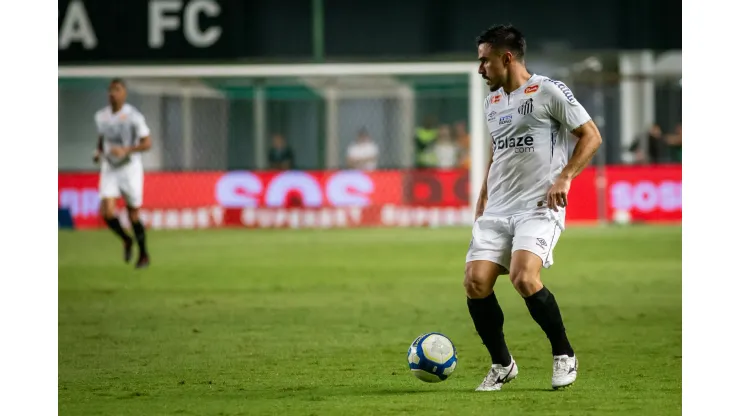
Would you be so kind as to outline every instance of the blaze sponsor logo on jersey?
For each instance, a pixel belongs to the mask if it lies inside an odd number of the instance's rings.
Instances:
[[[494,149],[499,151],[507,149],[513,149],[514,153],[527,153],[534,152],[534,140],[532,136],[522,136],[520,137],[503,138],[495,141],[495,145]]]
[[[499,120],[499,125],[511,124],[513,116],[511,115],[504,115],[506,116],[502,116]]]
[[[518,113],[522,115],[526,115],[532,112],[533,111],[534,103],[532,98],[528,98],[530,99],[523,100],[520,105],[518,109]]]
[[[534,85],[527,87],[524,91],[525,94],[531,94],[537,92],[539,88],[539,85]]]

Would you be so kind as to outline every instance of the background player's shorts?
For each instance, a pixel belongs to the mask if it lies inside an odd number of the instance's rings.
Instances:
[[[101,170],[99,185],[99,195],[101,199],[123,197],[128,208],[140,208],[143,202],[143,178],[144,174],[142,164],[133,163],[129,163],[125,165],[117,168],[108,166],[104,166]]]
[[[473,224],[472,237],[466,258],[466,262],[478,260],[484,260],[496,263],[505,268],[507,274],[510,269],[511,258],[514,251],[521,250],[529,251],[537,255],[542,259],[543,267],[548,268],[554,263],[553,250],[559,238],[561,231],[557,224],[557,217],[563,224],[565,215],[564,211],[548,213],[549,209],[537,209],[530,212],[507,217],[482,216]]]

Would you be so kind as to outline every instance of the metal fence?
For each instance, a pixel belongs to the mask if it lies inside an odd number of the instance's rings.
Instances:
[[[154,146],[145,156],[145,168],[153,171],[264,169],[271,167],[268,155],[276,136],[282,136],[294,155],[292,169],[347,168],[348,149],[363,130],[379,149],[377,169],[408,168],[418,165],[414,142],[417,128],[425,126],[446,137],[456,153],[454,166],[466,166],[468,127],[468,77],[464,75],[406,76],[356,76],[320,77],[307,75],[293,78],[241,78],[197,79],[189,78],[153,79],[139,78],[128,81],[129,101],[144,114],[151,129]],[[635,122],[635,118],[656,122],[664,133],[673,133],[681,120],[681,94],[680,75],[620,75],[613,58],[596,61],[578,60],[575,65],[557,66],[533,62],[530,69],[565,81],[599,125],[606,141],[597,160],[603,164],[680,161],[665,140],[661,139],[660,157],[655,160],[639,159],[640,151],[647,152],[649,123]],[[93,170],[90,153],[97,141],[93,113],[107,104],[107,79],[71,79],[59,78],[59,169],[63,171]],[[625,102],[625,82],[642,85],[647,78],[652,95],[636,101],[640,108]],[[636,113],[626,131],[625,111]]]

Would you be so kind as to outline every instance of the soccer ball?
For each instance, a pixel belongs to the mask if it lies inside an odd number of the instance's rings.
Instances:
[[[622,225],[622,226],[630,224],[631,220],[631,215],[629,211],[625,210],[618,210],[620,209],[613,211],[613,222],[618,225]]]
[[[407,356],[409,367],[413,375],[424,382],[433,383],[444,381],[452,374],[456,367],[457,363],[457,354],[456,349],[450,339],[441,333],[427,333],[416,338],[409,348]]]

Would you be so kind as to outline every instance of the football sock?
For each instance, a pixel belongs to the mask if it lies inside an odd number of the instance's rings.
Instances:
[[[511,357],[506,345],[503,331],[504,315],[495,295],[495,291],[487,297],[480,299],[467,299],[468,308],[476,330],[490,354],[493,363],[507,366],[511,364]]]
[[[138,222],[132,222],[132,226],[140,251],[140,255],[144,256],[148,255],[146,248],[145,228],[141,222],[137,221]]]
[[[565,329],[558,305],[553,294],[544,286],[541,290],[530,296],[525,298],[526,305],[532,317],[539,325],[545,333],[550,341],[553,355],[567,355],[570,357],[574,357],[574,352],[567,338]]]
[[[122,239],[125,241],[129,241],[132,239],[123,229],[118,218],[114,217],[110,219],[104,219],[109,228]]]

